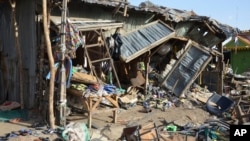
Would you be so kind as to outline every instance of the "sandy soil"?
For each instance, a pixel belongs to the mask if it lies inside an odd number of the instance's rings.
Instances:
[[[101,113],[93,115],[92,127],[89,131],[92,141],[118,140],[121,136],[124,128],[139,125],[144,125],[150,123],[155,123],[156,127],[166,124],[166,122],[172,122],[177,125],[183,126],[188,123],[192,123],[197,126],[203,123],[208,119],[212,118],[210,114],[205,110],[201,107],[194,107],[190,108],[184,107],[172,107],[163,111],[160,109],[152,108],[151,112],[146,113],[143,107],[139,105],[131,108],[127,110],[123,109],[119,109],[117,119],[117,123],[113,123],[112,112]],[[37,135],[21,136],[16,137],[9,140],[16,141],[33,141],[41,137],[47,137],[51,139],[49,140],[54,140],[59,137],[55,134],[43,134],[42,131],[34,130],[36,129],[30,127],[34,121],[42,120],[40,118],[36,118],[32,117],[27,121],[23,121],[16,123],[0,122],[0,136],[4,136],[9,133],[13,131],[18,131],[22,129],[30,129],[36,131]],[[68,117],[68,121],[75,122],[83,122],[87,124],[87,114],[81,115],[73,115]]]

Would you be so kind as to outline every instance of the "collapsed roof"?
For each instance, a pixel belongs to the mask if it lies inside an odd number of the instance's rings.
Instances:
[[[178,23],[184,21],[202,21],[207,24],[207,25],[212,27],[212,29],[216,29],[217,30],[225,35],[225,39],[229,39],[228,38],[236,35],[239,31],[239,29],[231,27],[231,26],[224,24],[223,24],[216,20],[206,16],[201,16],[197,14],[193,11],[189,11],[171,8],[160,6],[154,4],[149,1],[142,2],[139,6],[128,5],[130,4],[123,1],[119,2],[120,1],[114,1],[92,0],[80,0],[86,3],[96,4],[106,6],[116,7],[119,6],[122,8],[124,8],[126,4],[129,10],[142,11],[155,13],[163,16],[165,21],[169,21],[171,22]]]
[[[172,38],[180,39],[184,37],[184,40],[189,41],[185,46],[185,48],[182,53],[172,66],[168,73],[163,75],[162,78],[161,85],[172,91],[179,97],[193,82],[209,62],[214,54],[212,47],[222,42],[228,38],[235,35],[237,30],[227,25],[222,24],[215,20],[205,16],[198,16],[192,11],[185,11],[163,7],[153,6],[145,6],[137,7],[128,5],[129,10],[151,12],[165,17],[165,21],[158,20],[148,24],[134,31],[121,35],[122,44],[120,58],[126,63],[127,63],[135,59],[141,55],[167,43]],[[81,31],[89,30],[102,29],[102,27],[108,29],[115,26],[118,27],[122,27],[122,23],[111,21],[107,22],[103,21],[93,22],[88,21],[84,22],[75,21],[71,22],[76,25]],[[83,0],[83,2],[88,3],[115,7],[120,6],[119,2],[95,1],[89,1]],[[164,64],[167,67],[170,62]],[[221,55],[220,53],[216,53]]]

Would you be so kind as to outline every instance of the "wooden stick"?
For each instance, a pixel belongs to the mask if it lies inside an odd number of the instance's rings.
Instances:
[[[49,120],[51,128],[54,129],[55,127],[54,109],[54,105],[53,107],[54,101],[54,86],[55,74],[54,63],[54,59],[52,53],[51,43],[50,41],[48,25],[47,14],[47,1],[45,0],[43,0],[43,23],[45,39],[47,48],[47,51],[49,59],[50,73],[52,75],[50,75],[49,98]]]

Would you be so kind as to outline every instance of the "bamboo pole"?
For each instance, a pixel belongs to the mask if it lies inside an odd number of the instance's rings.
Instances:
[[[50,74],[49,93],[49,120],[51,128],[54,129],[55,127],[54,107],[53,105],[54,103],[54,89],[55,71],[56,69],[54,67],[54,59],[52,53],[51,43],[50,41],[48,25],[47,12],[47,0],[43,0],[43,23],[45,39],[46,44],[47,48],[47,52],[49,60],[50,72],[51,76]]]
[[[10,6],[11,4],[12,12],[12,21],[13,29],[15,37],[15,47],[17,52],[18,60],[19,77],[19,83],[20,85],[19,84],[20,99],[21,109],[25,108],[24,107],[23,89],[23,72],[22,55],[20,45],[18,34],[18,28],[16,18],[16,1],[14,0],[9,0]]]

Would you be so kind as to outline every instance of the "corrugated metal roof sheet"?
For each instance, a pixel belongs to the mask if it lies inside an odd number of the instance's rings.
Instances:
[[[221,23],[214,19],[210,18],[209,18],[208,22],[206,22],[211,24],[210,26],[212,25],[217,27],[218,28],[226,35],[226,39],[228,39],[230,37],[234,36],[238,34],[239,30],[238,28],[234,28],[228,25],[224,24]]]
[[[79,31],[88,31],[98,29],[108,29],[122,27],[123,25],[123,23],[121,22],[110,20],[95,20],[83,18],[79,18],[69,17],[70,23],[71,23],[76,26]],[[50,18],[53,23],[60,28],[61,21],[61,17],[57,16],[51,16],[51,18]]]
[[[199,48],[192,44],[191,45],[187,51],[188,52],[184,53],[182,59],[181,59],[176,63],[174,68],[171,71],[166,77],[162,84],[163,86],[172,91],[175,95],[179,96],[183,94],[183,93],[193,82],[208,63],[211,60],[212,56],[207,51],[199,49]]]
[[[167,26],[163,23],[164,22],[158,21],[149,24],[133,32],[131,32],[121,37],[121,39],[123,43],[121,47],[121,58],[126,62],[128,62],[142,54],[151,49],[159,45],[174,35],[174,30]]]
[[[102,5],[115,6],[119,4],[119,1],[115,1],[103,0],[80,0],[86,2],[87,3],[100,4]]]
[[[133,9],[137,11],[151,12],[156,13],[162,14],[165,18],[166,21],[172,21],[177,23],[181,21],[200,20],[205,18],[203,17],[206,17],[208,21],[208,23],[210,23],[218,28],[225,34],[226,38],[236,35],[239,29],[231,27],[231,26],[224,24],[221,23],[214,19],[210,18],[206,16],[200,16],[193,11],[182,10],[178,9],[170,8],[167,7],[154,5],[154,4],[148,1],[144,1],[146,2],[141,3],[139,7],[131,5],[127,5],[129,9]],[[84,1],[87,3],[91,3],[100,4],[100,5],[116,7],[119,3],[120,2],[113,2],[101,0],[81,0]]]

